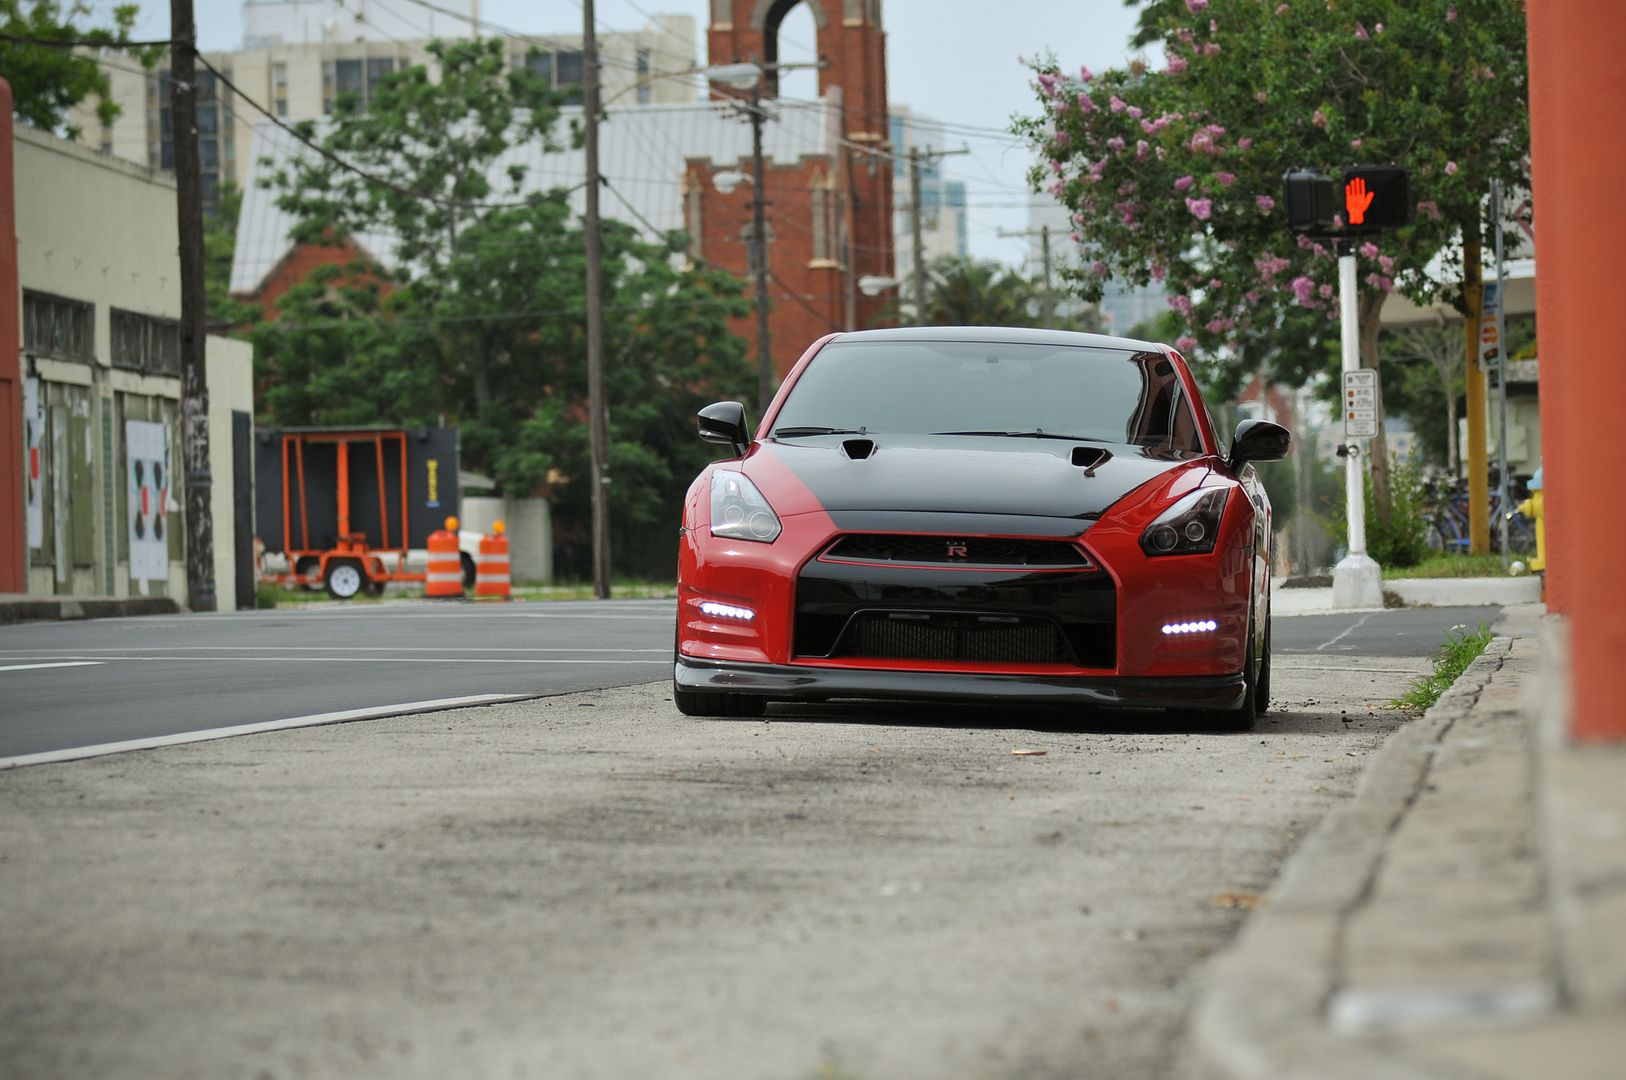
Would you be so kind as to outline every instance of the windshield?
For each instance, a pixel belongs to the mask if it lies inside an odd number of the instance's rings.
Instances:
[[[1065,345],[982,342],[897,341],[833,343],[823,348],[797,381],[775,421],[774,434],[816,434],[830,429],[878,434],[1038,434],[1202,452],[1195,416],[1172,363],[1163,353]]]

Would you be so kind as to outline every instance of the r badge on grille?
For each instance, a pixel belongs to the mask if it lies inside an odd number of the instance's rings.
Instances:
[[[968,544],[964,541],[959,541],[951,540],[946,542],[946,557],[953,559],[955,558],[962,559],[968,558]]]

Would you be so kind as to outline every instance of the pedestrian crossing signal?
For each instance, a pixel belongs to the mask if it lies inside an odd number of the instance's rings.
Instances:
[[[1407,225],[1411,220],[1413,208],[1408,172],[1400,166],[1385,165],[1381,166],[1361,166],[1344,170],[1339,191],[1339,209],[1343,212],[1346,232],[1372,232]]]

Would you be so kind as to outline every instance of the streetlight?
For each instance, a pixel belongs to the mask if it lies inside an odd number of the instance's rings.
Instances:
[[[900,279],[893,277],[870,275],[860,276],[857,282],[858,289],[867,296],[873,297],[885,291],[899,287],[903,283]]]
[[[721,194],[728,195],[748,181],[753,187],[751,248],[757,321],[758,381],[758,414],[765,412],[772,398],[775,371],[770,348],[771,342],[768,315],[768,278],[765,213],[763,134],[764,110],[761,103],[763,68],[753,62],[709,67],[705,73],[710,81],[737,90],[750,90],[749,106],[742,106],[748,115],[752,128],[752,171],[749,176],[736,170],[726,170],[713,175],[713,184]]]

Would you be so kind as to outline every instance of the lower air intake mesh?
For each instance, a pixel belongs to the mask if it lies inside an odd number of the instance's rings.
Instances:
[[[1055,624],[1047,620],[952,614],[925,614],[890,612],[869,612],[856,615],[836,646],[835,655],[879,659],[958,661],[1001,663],[1074,663],[1073,652]]]

